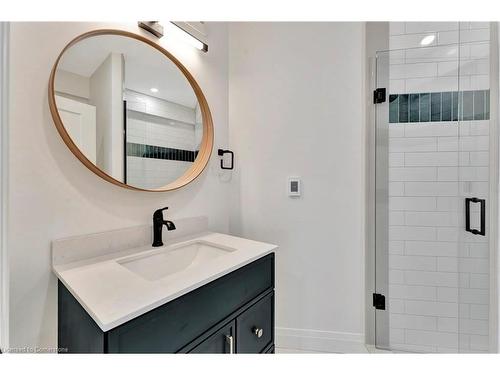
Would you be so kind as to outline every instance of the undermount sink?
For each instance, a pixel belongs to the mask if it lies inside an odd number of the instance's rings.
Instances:
[[[120,265],[149,281],[155,281],[182,271],[199,266],[220,257],[235,251],[235,249],[223,246],[206,241],[197,240],[191,242],[168,246],[150,250],[145,253],[124,258],[117,260]]]

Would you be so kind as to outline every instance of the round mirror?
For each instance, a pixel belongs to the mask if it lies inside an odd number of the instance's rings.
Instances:
[[[202,172],[210,157],[213,143],[213,128],[210,112],[205,97],[195,80],[183,65],[167,51],[145,37],[119,30],[98,30],[81,35],[68,44],[57,59],[51,74],[49,86],[49,104],[55,124],[61,136],[72,152],[92,171],[108,181],[131,189],[153,191],[164,191],[176,189],[192,181]]]

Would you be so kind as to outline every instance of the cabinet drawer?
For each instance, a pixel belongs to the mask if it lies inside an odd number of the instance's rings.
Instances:
[[[235,324],[234,320],[233,320],[210,336],[203,341],[192,350],[191,349],[190,353],[196,353],[200,354],[207,353],[218,354],[231,353],[231,351],[234,351],[235,335]]]
[[[243,267],[143,315],[108,332],[107,337],[108,352],[113,353],[175,353],[227,317],[263,292],[274,287],[274,254],[270,254]]]
[[[237,353],[260,353],[273,341],[274,335],[274,312],[274,292],[268,295],[249,308],[236,319],[237,342]]]

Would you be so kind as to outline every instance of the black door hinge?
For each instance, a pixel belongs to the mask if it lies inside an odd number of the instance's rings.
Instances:
[[[375,308],[376,309],[381,310],[385,310],[385,296],[381,294],[375,293],[373,293],[373,305]]]
[[[374,90],[374,103],[377,104],[382,103],[386,101],[386,88],[376,88],[378,89]]]

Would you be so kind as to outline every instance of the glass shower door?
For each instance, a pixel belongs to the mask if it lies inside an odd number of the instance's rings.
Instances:
[[[489,43],[471,43],[378,52],[376,74],[377,88],[386,88],[386,100],[376,104],[376,198],[375,202],[376,290],[374,297],[376,320],[376,344],[378,348],[414,352],[472,352],[488,350],[489,274],[488,228],[489,160],[489,69]]]

